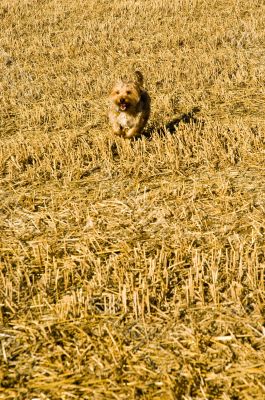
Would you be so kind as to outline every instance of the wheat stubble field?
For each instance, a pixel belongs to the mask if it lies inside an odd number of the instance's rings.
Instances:
[[[0,4],[0,361],[0,399],[10,400],[135,399],[177,400],[206,399],[238,400],[261,399],[265,397],[265,313],[264,309],[265,223],[265,60],[264,1],[222,0],[218,1],[106,0],[2,0]],[[146,135],[131,141],[112,136],[106,117],[106,97],[115,78],[135,69],[142,70],[152,101],[152,113]]]

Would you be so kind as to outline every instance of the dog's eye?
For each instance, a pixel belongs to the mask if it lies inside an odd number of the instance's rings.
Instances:
[[[118,96],[120,94],[119,90],[118,90],[115,92]]]
[[[132,92],[129,90],[126,91],[127,95],[131,95]]]

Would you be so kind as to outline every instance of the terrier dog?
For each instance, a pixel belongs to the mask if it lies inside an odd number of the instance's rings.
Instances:
[[[118,81],[112,90],[110,96],[109,120],[115,134],[127,138],[132,138],[140,134],[143,130],[149,118],[150,112],[150,97],[145,89],[143,89],[143,74],[139,71],[135,71],[135,79],[131,80],[125,79]]]

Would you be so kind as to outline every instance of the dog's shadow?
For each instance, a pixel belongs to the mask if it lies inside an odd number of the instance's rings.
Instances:
[[[173,135],[177,133],[177,129],[181,123],[188,124],[197,124],[204,125],[204,121],[203,121],[195,116],[201,110],[197,107],[194,107],[190,112],[181,114],[179,117],[173,119],[164,125],[160,126],[154,123],[150,125],[144,130],[142,134],[134,138],[131,143],[140,140],[141,138],[145,138],[148,140],[152,140],[154,134],[158,134],[161,137],[166,136],[168,133]],[[119,158],[119,154],[116,143],[113,143],[111,147],[112,154],[114,158]]]
[[[202,123],[202,121],[197,119],[196,114],[201,110],[197,107],[194,107],[190,112],[181,114],[179,117],[173,119],[164,125],[162,126],[158,126],[155,124],[153,124],[146,129],[144,131],[137,139],[144,137],[148,139],[152,139],[153,134],[156,133],[160,136],[164,136],[168,133],[173,134],[175,134],[177,129],[181,123],[187,124],[191,124]]]

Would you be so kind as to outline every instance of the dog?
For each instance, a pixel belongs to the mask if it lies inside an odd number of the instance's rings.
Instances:
[[[143,87],[143,74],[139,71],[135,71],[135,76],[132,80],[125,78],[117,82],[110,94],[109,121],[112,126],[114,134],[120,136],[127,138],[132,138],[142,133],[143,130],[146,125],[150,115],[150,106],[151,102],[150,97],[146,90]]]

